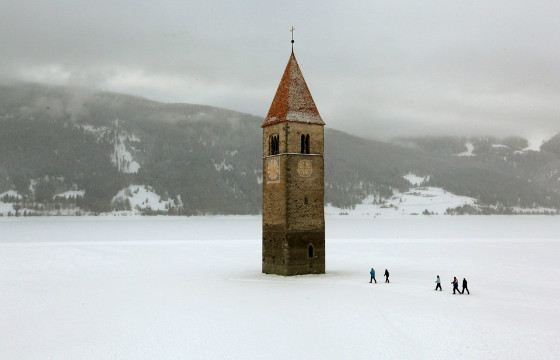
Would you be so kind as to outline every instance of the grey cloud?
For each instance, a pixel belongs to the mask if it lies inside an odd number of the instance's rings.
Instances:
[[[290,51],[288,26],[296,25],[296,54],[327,126],[375,138],[428,134],[551,135],[560,130],[560,50],[556,45],[560,39],[560,4],[556,1],[503,1],[497,0],[458,2],[440,1],[295,1],[273,2],[255,0],[236,2],[222,0],[198,2],[178,1],[139,2],[130,0],[108,1],[4,1],[0,2],[0,42],[3,46],[0,74],[2,78],[75,85],[131,93],[163,101],[201,103],[264,115],[271,101]]]

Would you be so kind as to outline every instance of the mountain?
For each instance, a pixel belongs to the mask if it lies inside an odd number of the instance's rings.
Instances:
[[[538,150],[530,148],[527,140],[519,137],[508,137],[501,139],[493,137],[426,137],[395,140],[400,144],[437,157],[454,161],[458,167],[453,175],[441,173],[444,168],[434,169],[434,176],[431,183],[436,186],[441,186],[450,191],[474,197],[483,201],[488,204],[500,203],[507,206],[523,206],[527,207],[544,206],[557,207],[554,200],[560,191],[560,133],[542,144]],[[470,168],[467,174],[464,170],[468,167],[473,167],[478,170]],[[479,177],[473,180],[473,176]]]
[[[208,106],[187,104],[166,104],[121,94],[89,91],[83,89],[29,84],[0,85],[0,204],[10,204],[15,212],[27,214],[62,214],[97,213],[118,210],[140,209],[144,213],[185,214],[254,214],[260,212],[262,171],[260,117]],[[442,188],[456,194],[476,198],[480,206],[477,211],[508,212],[512,207],[560,209],[560,136],[556,136],[536,151],[527,149],[527,140],[520,138],[409,138],[386,142],[364,139],[327,127],[325,135],[326,202],[338,208],[351,208],[369,197],[380,203],[397,193],[409,190],[413,185],[403,175],[412,174],[427,178],[422,185]]]

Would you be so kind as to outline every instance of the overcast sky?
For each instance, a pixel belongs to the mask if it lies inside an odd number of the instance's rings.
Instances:
[[[429,1],[370,0],[362,1],[220,1],[62,0],[52,1],[0,0],[0,78],[84,86],[139,95],[160,101],[196,103],[218,106],[265,116],[290,53],[290,26],[295,25],[296,56],[327,126],[373,138],[415,135],[470,134],[508,135],[517,134],[537,139],[560,132],[560,1],[537,0]]]

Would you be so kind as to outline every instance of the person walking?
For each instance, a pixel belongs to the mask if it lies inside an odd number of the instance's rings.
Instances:
[[[386,278],[385,283],[389,283],[390,282],[389,279],[389,273],[387,269],[385,269],[384,275]]]
[[[461,294],[464,294],[465,289],[466,290],[468,295],[470,295],[470,294],[469,290],[467,286],[467,282],[466,278],[463,278],[462,286],[462,290]]]
[[[377,282],[375,276],[375,272],[374,268],[371,268],[370,273],[370,282],[371,284],[373,280],[376,284]]]
[[[461,292],[458,287],[458,280],[454,275],[454,278],[452,282],[453,288],[453,294],[457,293],[455,292],[457,291],[460,295],[461,293]]]
[[[441,276],[437,275],[436,282],[436,286],[435,291],[437,291],[439,289],[441,292],[442,290],[440,277]]]

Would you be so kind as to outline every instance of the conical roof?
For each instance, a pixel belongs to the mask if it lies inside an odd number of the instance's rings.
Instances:
[[[293,50],[292,52],[276,93],[262,127],[282,122],[298,122],[325,125],[320,115],[294,55]]]

